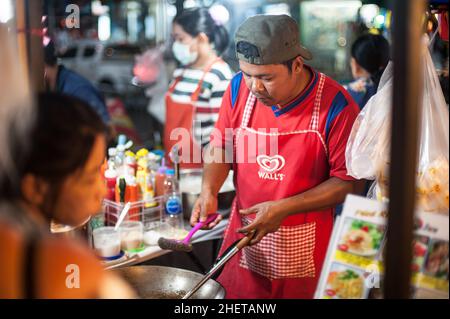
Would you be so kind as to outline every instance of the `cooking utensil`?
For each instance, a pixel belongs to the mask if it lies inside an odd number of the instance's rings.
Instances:
[[[127,202],[119,216],[119,218],[115,226],[115,230],[117,231],[118,230],[120,225],[123,221],[130,208],[131,204],[130,202]]]
[[[50,225],[50,229],[51,233],[55,236],[68,238],[73,239],[77,238],[79,239],[81,238],[85,240],[88,240],[88,225],[91,218],[90,216],[89,218],[79,225],[75,226],[71,226],[57,223],[56,222],[52,220]]]
[[[158,239],[158,243],[159,247],[163,249],[170,250],[188,252],[192,251],[192,245],[190,241],[193,235],[204,226],[212,222],[217,218],[219,214],[210,214],[205,221],[197,223],[183,240],[177,240],[169,239],[162,237]]]
[[[140,298],[149,299],[179,299],[197,282],[203,278],[202,274],[186,270],[169,267],[155,266],[132,266],[111,270],[124,278],[135,290]],[[195,293],[192,297],[194,299],[222,299],[226,296],[223,286],[211,279],[206,282],[204,286]]]
[[[201,192],[201,181],[203,173],[203,169],[184,169],[180,171],[180,189],[182,197],[183,213],[185,220],[189,220],[195,203]],[[230,173],[225,182],[224,181],[225,187],[220,188],[218,195],[218,210],[229,210],[232,205],[233,200],[235,196],[235,190],[233,184],[233,174],[231,171]]]
[[[211,269],[187,294],[182,297],[182,299],[188,299],[208,281],[216,273],[236,254],[243,248],[249,244],[254,235],[253,231],[246,236],[239,240],[238,240],[229,247],[227,249],[218,260]]]

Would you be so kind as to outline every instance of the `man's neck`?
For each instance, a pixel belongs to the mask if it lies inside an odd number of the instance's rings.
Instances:
[[[299,77],[298,82],[299,83],[295,86],[296,90],[294,90],[292,96],[285,100],[288,102],[276,105],[277,108],[281,109],[286,106],[288,105],[304,92],[305,89],[309,84],[312,78],[312,73],[309,67],[304,66],[303,70]]]

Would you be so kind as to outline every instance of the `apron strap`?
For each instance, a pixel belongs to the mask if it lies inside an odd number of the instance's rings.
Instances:
[[[197,102],[202,89],[202,86],[205,78],[208,72],[212,69],[213,65],[222,60],[221,57],[218,57],[206,67],[196,89],[193,93],[191,97],[191,100],[193,105]]]
[[[184,71],[183,70],[182,74],[175,78],[172,84],[169,86],[168,93],[173,93],[177,84],[181,81],[184,75]]]
[[[207,73],[211,70],[214,64],[222,60],[221,57],[218,57],[203,70],[203,73],[201,78],[197,86],[196,90],[192,93],[191,98],[191,102],[195,111],[195,102],[197,102],[202,88],[203,83]],[[182,73],[177,77],[174,79],[173,83],[169,86],[168,93],[173,93],[177,85],[183,78],[183,77],[186,70],[185,68]]]
[[[241,134],[242,129],[248,127],[248,123],[249,123],[252,112],[257,99],[256,98],[250,91],[248,96],[244,110],[244,113],[240,124],[234,137],[234,141],[233,146],[234,154],[235,160],[237,156],[237,142]]]
[[[312,116],[311,121],[309,126],[309,130],[316,131],[318,131],[319,127],[320,106],[321,105],[322,95],[325,78],[324,74],[320,72],[318,87],[314,103],[314,107]]]
[[[317,131],[318,129],[319,118],[321,101],[322,99],[322,95],[325,78],[324,74],[320,72],[318,89],[316,95],[314,103],[314,107],[309,129]],[[244,128],[248,127],[248,124],[256,101],[256,97],[250,92],[248,97],[246,103],[243,116],[240,127]]]
[[[250,120],[251,115],[253,111],[254,106],[256,103],[256,97],[250,92],[248,97],[246,103],[244,110],[243,116],[240,127],[243,128],[247,128]]]
[[[308,130],[315,131],[319,134],[322,140],[322,135],[318,131],[319,127],[320,107],[322,98],[322,94],[325,80],[325,75],[322,73],[320,73],[319,78],[319,82],[317,91],[314,103],[314,107],[311,120]],[[253,109],[256,102],[256,97],[250,92],[245,105],[244,112],[240,127],[239,127],[235,136],[234,143],[234,153],[236,154],[237,151],[236,146],[238,138],[240,137],[241,131],[243,128],[247,128],[248,126]],[[325,145],[325,152],[328,154]]]

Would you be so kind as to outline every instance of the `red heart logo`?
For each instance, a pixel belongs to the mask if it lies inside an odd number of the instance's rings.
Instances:
[[[266,155],[260,155],[258,156],[257,157],[257,162],[262,169],[270,173],[275,172],[280,170],[284,167],[285,163],[285,159],[281,156],[280,155],[276,155],[271,157]]]

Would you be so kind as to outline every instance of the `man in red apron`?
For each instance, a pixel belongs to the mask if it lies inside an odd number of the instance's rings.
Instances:
[[[333,208],[343,201],[346,195],[356,190],[356,181],[347,175],[345,164],[345,147],[354,121],[359,111],[358,106],[339,84],[303,63],[303,59],[312,59],[309,51],[300,45],[298,27],[295,21],[288,16],[259,15],[250,18],[239,27],[235,37],[237,55],[242,72],[234,77],[224,97],[216,130],[212,135],[210,149],[212,162],[204,165],[202,193],[192,213],[191,222],[203,220],[207,214],[215,212],[217,205],[217,194],[231,167],[234,171],[236,195],[221,251],[250,231],[256,232],[250,246],[245,248],[228,262],[218,280],[225,287],[228,298],[312,298],[319,278],[333,224]],[[227,156],[231,151],[233,164],[226,162]],[[234,130],[233,136],[228,133],[230,128]],[[208,226],[214,227],[219,219]]]

